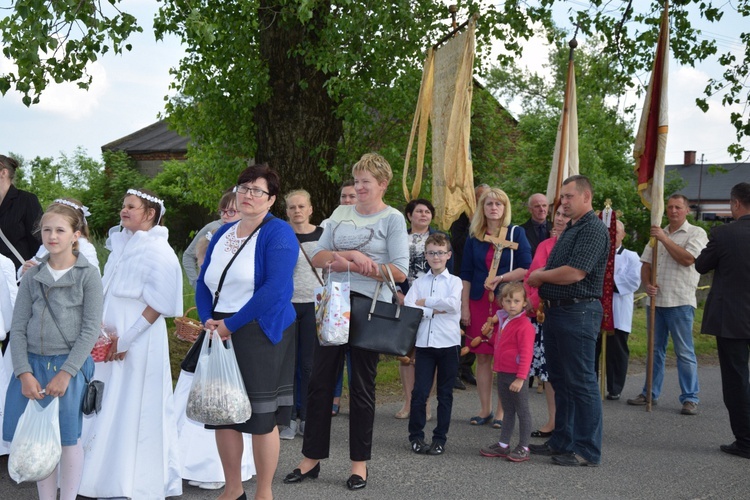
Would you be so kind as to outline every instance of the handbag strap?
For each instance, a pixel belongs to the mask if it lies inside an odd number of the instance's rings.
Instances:
[[[222,273],[215,293],[214,294],[214,298],[212,306],[212,311],[215,310],[225,278],[229,269],[246,244],[247,244],[263,225],[274,217],[270,215],[265,218],[261,222],[243,242],[227,264]]]
[[[380,273],[384,281],[378,281],[377,283],[370,310],[370,317],[374,314],[377,302],[383,282],[386,284],[392,293],[392,302],[397,306],[395,317],[398,320],[400,316],[401,305],[396,298],[397,294],[395,282],[392,272],[388,264],[380,264],[379,269]],[[387,270],[387,276],[385,275]],[[385,268],[386,271],[382,270]]]
[[[298,243],[301,251],[305,257],[312,270],[314,274],[321,286],[324,286],[324,284],[316,269],[312,263],[311,260],[304,249],[304,248],[299,240],[298,239]]]
[[[50,315],[61,336],[66,344],[68,349],[72,351],[72,346],[68,340],[63,333],[57,320],[57,318],[51,306],[46,292],[43,283],[39,282],[40,288]],[[82,370],[78,370],[83,376],[87,385],[90,381],[89,379]]]
[[[24,264],[25,260],[15,247],[9,240],[0,228],[0,238],[6,245],[13,254],[19,261],[22,266]]]

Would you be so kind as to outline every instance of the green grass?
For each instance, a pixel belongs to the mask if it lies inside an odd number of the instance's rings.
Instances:
[[[647,352],[647,338],[646,309],[639,307],[635,309],[633,320],[633,328],[629,338],[629,346],[631,354],[631,358],[641,358],[645,359]],[[693,337],[696,354],[700,356],[711,356],[716,354],[716,345],[715,336],[701,334],[700,331],[704,307],[700,306],[696,309],[693,327]],[[670,339],[668,353],[672,350],[672,344]]]

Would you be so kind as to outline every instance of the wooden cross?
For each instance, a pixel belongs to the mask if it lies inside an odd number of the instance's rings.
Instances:
[[[489,284],[496,277],[502,252],[504,248],[508,248],[512,250],[518,249],[518,243],[513,241],[506,240],[508,229],[507,227],[501,227],[499,235],[497,237],[489,235],[484,235],[483,241],[493,244],[495,248],[495,252],[487,279],[485,280],[485,284]]]

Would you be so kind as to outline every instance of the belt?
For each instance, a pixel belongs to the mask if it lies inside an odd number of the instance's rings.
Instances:
[[[574,298],[551,300],[545,300],[544,303],[545,307],[549,309],[550,308],[562,306],[568,306],[581,303],[588,303],[600,300],[591,296],[587,298]]]

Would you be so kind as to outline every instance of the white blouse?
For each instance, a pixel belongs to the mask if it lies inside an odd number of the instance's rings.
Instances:
[[[254,291],[254,278],[255,248],[261,229],[252,236],[252,240],[248,242],[234,261],[227,273],[221,290],[219,299],[214,310],[223,313],[234,313],[238,311],[252,298]],[[224,233],[216,243],[211,254],[211,260],[204,276],[204,282],[213,296],[218,288],[219,281],[224,270],[246,238],[238,238],[236,233],[237,223]]]

